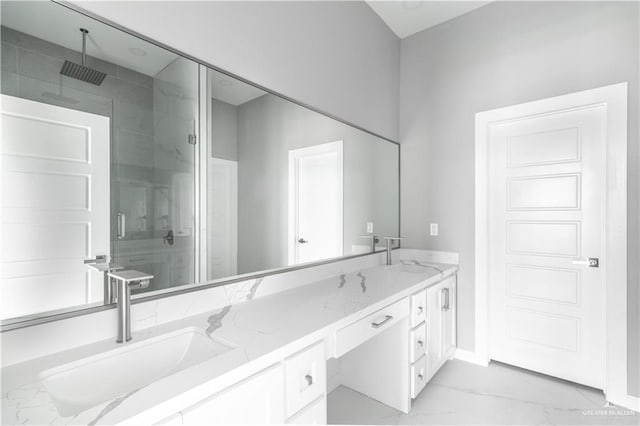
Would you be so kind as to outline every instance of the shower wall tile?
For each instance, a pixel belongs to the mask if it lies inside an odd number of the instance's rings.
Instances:
[[[9,28],[4,26],[0,27],[0,35],[4,43],[8,43],[22,48],[47,54],[51,56],[63,59],[71,59],[75,60],[75,56],[66,57],[71,53],[74,53],[80,59],[80,54],[64,47],[29,35]]]
[[[153,138],[151,135],[138,133],[119,128],[114,131],[114,142],[116,158],[118,158],[121,163],[151,168],[154,166],[153,156],[154,152]],[[151,175],[146,177],[149,181],[153,176]]]
[[[18,95],[18,77],[15,73],[2,70],[0,73],[1,79],[0,88],[0,92],[7,95],[16,96]]]
[[[145,108],[116,99],[114,102],[114,122],[121,128],[143,134],[153,135],[153,110],[150,108]]]
[[[153,111],[153,91],[150,89],[140,85],[128,82],[127,80],[114,79],[114,98],[119,100],[119,102],[128,103],[148,109]]]
[[[15,73],[17,73],[17,51],[16,47],[8,43],[2,42],[1,47],[1,67],[3,72],[5,71]]]
[[[144,74],[137,72],[121,66],[117,66],[117,77],[118,79],[127,81],[131,83],[137,84],[150,89],[153,87],[153,78]]]
[[[40,102],[111,117],[113,108],[111,99],[76,90],[53,83],[31,78],[19,74],[18,79],[18,96],[28,99]]]
[[[62,59],[57,58],[34,51],[21,48],[17,48],[18,53],[17,56],[19,65],[20,75],[42,81],[60,84],[62,80],[62,76],[60,72],[64,62]]]

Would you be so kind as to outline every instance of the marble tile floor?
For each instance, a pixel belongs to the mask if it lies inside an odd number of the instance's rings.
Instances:
[[[521,424],[534,425],[640,425],[639,413],[617,407],[606,406],[604,396],[601,391],[503,364],[493,362],[487,368],[453,359],[445,364],[416,399],[410,414],[404,414],[342,385],[328,395],[328,424],[406,425],[423,424],[476,424],[499,425]]]

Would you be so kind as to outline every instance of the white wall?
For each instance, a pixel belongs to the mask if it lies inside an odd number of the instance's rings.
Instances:
[[[640,359],[639,342],[638,244],[639,234],[638,116],[639,66],[639,3],[587,2],[497,2],[402,40],[401,51],[400,140],[402,144],[402,231],[404,247],[454,251],[460,252],[459,295],[459,344],[463,349],[474,350],[474,117],[477,112],[625,81],[629,81],[628,176],[628,259],[629,393],[640,396],[638,363]],[[440,237],[428,237],[428,222],[440,223]]]
[[[78,6],[158,41],[304,103],[392,139],[397,139],[398,121],[398,84],[399,40],[371,9],[363,2],[217,2],[159,1],[155,2],[121,1],[91,1],[73,0]]]

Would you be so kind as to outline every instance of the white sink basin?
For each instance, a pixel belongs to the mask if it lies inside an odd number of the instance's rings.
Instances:
[[[119,396],[131,393],[162,378],[217,356],[234,348],[231,344],[212,339],[199,329],[191,327],[137,342],[130,343],[118,348],[44,371],[40,375],[44,385],[52,398],[61,416],[71,416],[104,402],[115,399]]]

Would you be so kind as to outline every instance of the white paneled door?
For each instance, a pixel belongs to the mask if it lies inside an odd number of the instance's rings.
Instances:
[[[237,191],[238,183],[237,161],[226,160],[212,157],[209,161],[208,174],[208,207],[207,211],[209,216],[208,231],[208,279],[210,280],[237,275],[237,227],[238,195]]]
[[[594,104],[576,108],[548,111],[488,125],[491,159],[489,235],[491,259],[489,276],[490,358],[597,388],[603,388],[604,372],[604,274],[600,265],[604,260],[604,218],[605,204],[604,153],[606,137],[605,104]],[[599,265],[588,265],[588,258],[598,259]]]
[[[110,210],[109,171],[110,158],[109,139],[110,129],[109,118],[9,96],[2,95],[2,129],[0,149],[1,194],[0,263],[0,310],[2,319],[100,301],[103,297],[102,278],[97,272],[90,272],[82,261],[100,254],[109,255],[109,215]]]
[[[342,256],[343,250],[343,152],[342,140],[289,151],[289,264],[295,264]]]

